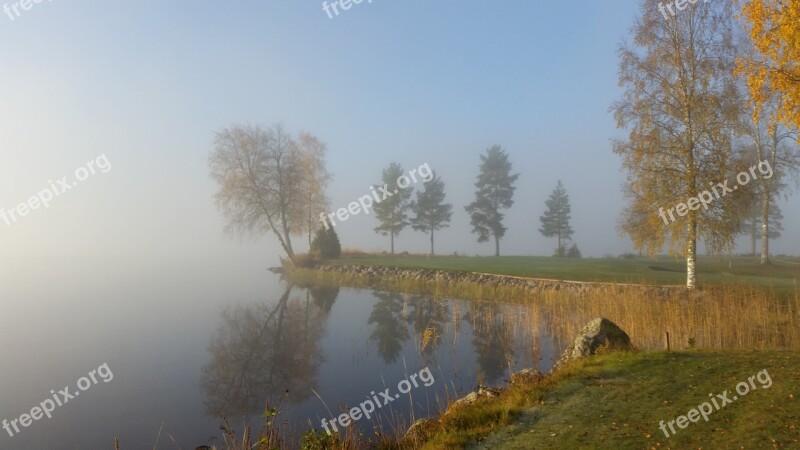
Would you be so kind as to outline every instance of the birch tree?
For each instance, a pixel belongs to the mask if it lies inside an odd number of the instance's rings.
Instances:
[[[312,236],[319,225],[319,213],[329,211],[329,201],[325,194],[328,183],[332,178],[325,165],[325,156],[328,148],[315,136],[306,132],[300,132],[297,139],[299,171],[298,187],[302,203],[301,207],[295,210],[302,215],[297,218],[298,230],[307,233],[309,248],[312,243]]]
[[[742,233],[750,239],[750,254],[757,257],[757,243],[762,237],[761,211],[758,207],[751,209],[751,214],[743,221],[742,228]],[[776,204],[770,207],[768,219],[768,239],[773,240],[781,237],[783,229],[782,221],[783,216],[779,206]],[[755,203],[757,207],[757,202],[753,202]]]
[[[234,125],[217,133],[209,160],[210,176],[219,186],[214,196],[216,207],[227,220],[226,231],[245,235],[274,234],[290,261],[294,262],[295,256],[291,239],[291,234],[302,234],[308,226],[306,220],[308,212],[322,202],[326,170],[317,166],[313,166],[307,161],[314,160],[315,164],[322,164],[320,143],[309,135],[302,135],[300,146],[280,124],[269,127]],[[313,145],[304,143],[309,140]]]
[[[748,29],[753,45],[757,51],[757,56],[750,58],[740,58],[738,67],[746,77],[750,93],[754,101],[756,115],[762,114],[761,106],[768,103],[773,95],[777,93],[783,94],[779,106],[766,118],[771,121],[778,121],[789,127],[800,128],[800,0],[748,0],[743,3],[742,15],[748,25]]]
[[[732,43],[732,6],[723,2],[697,2],[666,18],[648,1],[642,1],[640,14],[632,27],[633,43],[622,43],[618,52],[620,60],[619,83],[624,90],[622,98],[611,107],[618,127],[627,131],[627,138],[614,141],[613,147],[627,173],[626,194],[630,202],[623,213],[620,225],[622,231],[631,237],[637,249],[652,254],[662,251],[667,242],[670,253],[681,253],[686,259],[688,289],[696,288],[696,261],[698,236],[703,237],[712,252],[732,247],[734,237],[739,229],[739,213],[735,193],[729,193],[700,208],[690,209],[673,221],[665,223],[658,214],[659,208],[669,208],[684,202],[717,183],[724,182],[737,172],[736,159],[732,155],[732,143],[741,104],[733,80],[734,47]]]
[[[787,198],[792,192],[791,187],[786,181],[786,177],[791,175],[796,178],[800,164],[800,151],[791,143],[798,137],[796,132],[783,126],[779,121],[766,119],[779,109],[780,96],[775,96],[770,99],[762,101],[760,108],[763,114],[750,114],[750,110],[744,111],[741,155],[747,165],[759,164],[763,167],[769,167],[771,173],[767,176],[761,176],[753,180],[748,188],[754,194],[752,211],[756,212],[757,218],[745,225],[755,226],[757,222],[760,229],[761,249],[760,264],[769,264],[769,241],[775,237],[770,228],[775,222],[775,202],[779,197]]]

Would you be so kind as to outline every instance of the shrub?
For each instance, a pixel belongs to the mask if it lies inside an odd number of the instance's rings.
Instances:
[[[321,259],[333,259],[341,257],[341,247],[338,236],[333,227],[327,229],[321,228],[317,231],[314,239],[312,242],[310,250],[312,254]]]
[[[303,434],[301,438],[301,450],[320,450],[336,448],[336,445],[340,443],[338,434],[327,434],[321,431],[313,430],[313,429]]]
[[[566,255],[566,257],[577,258],[581,258],[582,256],[581,252],[580,251],[575,243],[573,243],[571,247],[567,250]]]

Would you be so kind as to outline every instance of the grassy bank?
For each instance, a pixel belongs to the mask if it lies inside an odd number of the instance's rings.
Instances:
[[[798,448],[800,444],[800,420],[797,413],[800,382],[800,353],[796,352],[643,352],[602,355],[573,363],[539,384],[511,388],[496,399],[486,399],[471,407],[456,410],[431,427],[432,435],[424,449],[474,448],[511,449],[551,448],[622,449],[670,448]],[[659,421],[671,421],[709,399],[708,393],[721,394],[727,389],[729,400],[734,398],[736,385],[762,370],[766,370],[773,383],[767,389],[758,379],[754,380],[756,388],[717,411],[711,413],[707,422],[702,418],[683,429],[673,426],[677,432],[668,438],[659,428]]]
[[[607,317],[627,331],[636,347],[647,351],[598,356],[572,364],[536,385],[510,387],[501,397],[450,413],[428,427],[432,434],[423,449],[469,448],[474,449],[585,448],[800,448],[800,437],[796,399],[800,385],[800,299],[795,281],[800,273],[800,260],[783,259],[770,266],[761,266],[755,258],[700,258],[700,291],[670,290],[667,295],[647,295],[653,288],[617,285],[597,286],[580,293],[533,291],[520,286],[500,286],[494,283],[452,283],[445,277],[378,277],[310,269],[294,269],[288,277],[302,283],[320,283],[471,300],[488,300],[521,303],[530,307],[524,316],[498,319],[502,326],[544,329],[559,342],[568,342],[592,317]],[[661,257],[608,260],[513,257],[494,258],[357,255],[331,262],[342,265],[378,265],[418,269],[435,269],[566,280],[663,285],[684,283],[683,261]],[[768,388],[760,387],[709,416],[667,438],[659,428],[659,421],[671,421],[707,400],[709,393],[733,392],[736,385],[766,368],[774,384]],[[666,332],[671,335],[673,353],[662,352]],[[418,448],[406,441],[382,448]]]
[[[427,278],[389,278],[373,279],[358,275],[310,269],[295,269],[289,276],[293,281],[303,284],[327,284],[392,291],[396,292],[483,301],[490,300],[524,304],[530,308],[529,323],[523,325],[535,329],[547,328],[547,333],[562,342],[568,342],[590,320],[597,317],[606,317],[627,331],[639,349],[663,349],[666,333],[670,333],[672,348],[679,349],[695,345],[699,348],[726,350],[731,349],[786,349],[800,351],[800,299],[795,295],[780,295],[770,290],[736,285],[709,287],[700,292],[689,294],[684,290],[677,290],[668,296],[651,296],[640,287],[609,285],[590,289],[580,295],[569,292],[541,292],[517,286],[496,286],[486,283],[456,283]]]
[[[401,255],[352,254],[329,263],[334,264],[353,264],[382,265],[409,268],[439,269],[565,280],[666,285],[685,285],[685,260],[663,256],[650,258],[645,257],[622,259],[585,259],[519,256],[492,257]],[[794,290],[800,274],[800,258],[774,258],[772,265],[761,265],[757,257],[698,257],[697,269],[699,286],[714,286],[734,284],[745,284],[789,292]]]
[[[484,450],[573,449],[679,449],[800,448],[800,421],[798,400],[800,384],[800,351],[737,351],[719,352],[702,350],[675,352],[627,352],[598,355],[569,363],[541,381],[512,386],[494,398],[484,398],[469,406],[455,408],[421,426],[413,436],[395,440],[383,435],[369,437],[350,432],[343,438],[311,432],[304,437],[302,445],[287,445],[276,438],[274,423],[242,440],[229,436],[220,450],[271,450],[300,447],[307,450],[349,450],[368,449],[391,450]],[[706,420],[701,416],[678,420],[712,398],[717,402],[707,404]],[[663,420],[667,435],[660,427]]]

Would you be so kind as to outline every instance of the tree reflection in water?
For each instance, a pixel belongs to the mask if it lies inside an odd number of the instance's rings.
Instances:
[[[496,304],[476,303],[471,303],[463,319],[472,324],[472,343],[477,356],[477,361],[486,384],[495,384],[500,381],[513,356],[514,350],[514,332],[511,324],[502,308]]]
[[[267,405],[277,405],[283,395],[287,396],[286,400],[293,403],[300,402],[309,397],[316,386],[317,373],[323,359],[319,346],[325,320],[338,294],[338,289],[306,289],[304,299],[297,297],[291,298],[293,286],[288,284],[283,294],[275,304],[262,302],[229,306],[221,312],[220,322],[208,345],[211,361],[204,366],[200,384],[206,395],[205,405],[207,414],[214,416],[233,417],[263,413]]]
[[[374,291],[373,295],[379,300],[374,304],[368,323],[374,327],[369,339],[376,343],[378,353],[386,364],[394,363],[403,350],[404,343],[409,340],[412,330],[414,338],[418,341],[417,351],[427,360],[435,359],[436,352],[444,336],[461,332],[458,325],[460,321],[456,311],[451,309],[455,303],[426,296],[420,296]],[[511,320],[505,312],[502,304],[468,303],[463,319],[472,326],[471,334],[473,348],[477,356],[478,370],[488,384],[500,382],[515,354],[515,329],[517,320]],[[454,343],[456,339],[447,339]]]
[[[404,300],[401,294],[374,291],[373,295],[378,299],[373,308],[367,324],[376,324],[369,340],[376,342],[378,352],[386,364],[390,364],[396,361],[405,341],[409,339],[408,326],[404,319]]]
[[[324,361],[321,342],[326,323],[339,294],[339,288],[313,285],[301,288],[288,285],[277,301],[230,305],[221,312],[219,323],[208,345],[210,360],[203,368],[201,386],[206,395],[205,408],[208,415],[229,417],[256,416],[264,412],[267,406],[278,406],[284,398],[288,404],[296,404],[308,399],[317,391],[320,367]],[[438,367],[437,359],[444,357],[451,372],[446,376],[452,381],[463,370],[482,378],[487,385],[500,383],[516,359],[531,360],[528,350],[540,327],[538,314],[522,315],[505,305],[441,299],[423,296],[372,291],[374,298],[370,314],[366,320],[369,327],[362,339],[375,344],[379,358],[387,365],[395,363],[403,356],[410,361],[419,358],[432,367]],[[474,359],[458,350],[459,342],[470,343]],[[360,304],[345,303],[346,308],[361,308]],[[476,362],[462,366],[468,359]],[[335,354],[328,357],[337,358],[342,355]]]

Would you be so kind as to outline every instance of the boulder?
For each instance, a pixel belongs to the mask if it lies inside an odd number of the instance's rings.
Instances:
[[[542,373],[537,370],[529,368],[527,368],[520,371],[513,373],[508,381],[509,385],[526,384],[536,382],[541,380],[545,377]]]
[[[423,418],[416,420],[413,424],[408,430],[404,436],[404,439],[409,440],[416,443],[421,443],[426,441],[430,433],[430,429],[433,422],[428,419]]]
[[[556,366],[558,366],[570,360],[577,359],[596,354],[599,352],[633,350],[629,336],[618,326],[609,320],[604,318],[596,318],[589,322],[583,329],[574,339],[570,347],[566,350]]]
[[[475,390],[453,403],[444,414],[446,414],[453,409],[474,404],[476,402],[481,398],[491,398],[499,396],[502,391],[499,389],[490,388],[485,386],[479,385]]]

